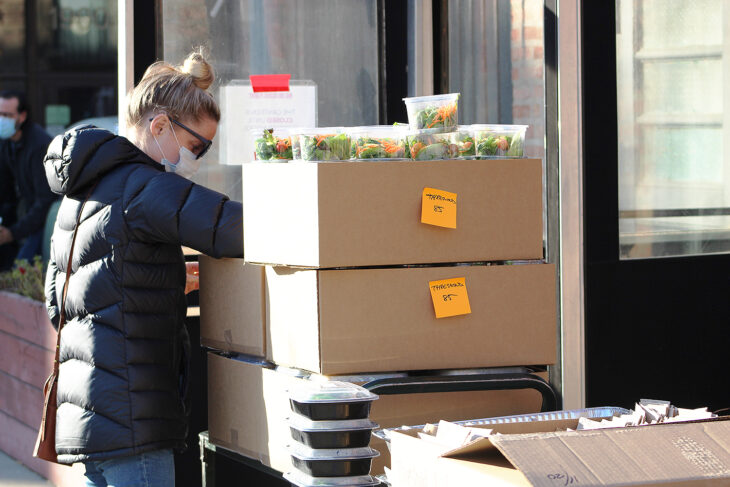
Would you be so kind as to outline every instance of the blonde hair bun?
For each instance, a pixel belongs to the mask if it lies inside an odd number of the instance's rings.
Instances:
[[[206,60],[201,50],[198,50],[191,53],[185,60],[180,70],[183,73],[190,75],[193,79],[196,86],[203,90],[207,90],[215,80],[215,76],[213,68]]]
[[[149,66],[141,80],[129,94],[127,110],[127,125],[131,127],[136,125],[150,114],[164,112],[173,117],[183,120],[209,117],[216,121],[220,121],[220,110],[211,92],[207,91],[215,79],[214,70],[206,60],[201,48],[189,54],[182,65],[175,66],[163,61],[159,61]]]

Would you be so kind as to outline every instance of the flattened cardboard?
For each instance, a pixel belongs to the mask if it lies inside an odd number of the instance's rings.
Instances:
[[[211,353],[208,357],[208,424],[211,441],[256,460],[279,471],[286,472],[291,468],[291,461],[286,449],[291,437],[286,419],[291,413],[287,391],[300,383],[301,379],[257,365],[219,356]],[[508,391],[479,391],[394,395],[384,395],[372,404],[370,418],[384,428],[395,427],[407,424],[423,424],[441,419],[458,420],[538,412],[541,406],[542,396],[535,390],[512,390]],[[374,459],[372,473],[381,475],[384,466],[390,466],[390,454],[384,441],[372,437],[371,446],[381,452],[381,456]],[[547,373],[541,372],[535,374],[547,380]]]
[[[224,351],[235,352],[261,357],[266,355],[265,334],[265,300],[264,271],[260,266],[246,265],[242,259],[226,258],[218,260],[201,254],[200,259],[200,289],[199,293],[201,334],[201,344]]]
[[[252,163],[242,165],[245,259],[253,263],[319,268],[486,261],[539,259],[543,258],[542,229],[542,162],[534,159],[510,160],[471,160],[373,163],[355,162],[301,163]],[[422,194],[426,187],[446,189],[459,197],[458,224],[456,230],[421,224]]]
[[[351,374],[368,372],[510,366],[519,365],[547,365],[555,362],[556,342],[555,267],[551,263],[507,266],[470,266],[337,270],[300,270],[284,267],[267,267],[267,343],[270,359],[279,364],[326,374]],[[471,314],[436,319],[428,284],[431,281],[465,276],[469,289]]]
[[[392,435],[393,480],[401,487],[440,485],[423,479],[439,479],[448,474],[452,484],[464,487],[490,485],[549,487],[568,485],[623,486],[635,485],[650,486],[730,486],[730,421],[725,420],[570,432],[565,431],[549,432],[556,426],[550,422],[533,423],[534,429],[545,431],[526,434],[506,434],[478,440],[469,445],[448,452],[416,437],[417,431],[397,432]]]

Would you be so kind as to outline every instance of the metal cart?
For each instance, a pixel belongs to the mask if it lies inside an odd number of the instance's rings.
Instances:
[[[546,381],[533,373],[511,372],[467,373],[456,375],[435,375],[398,377],[373,380],[361,385],[371,391],[380,395],[431,393],[467,391],[491,391],[525,389],[537,390],[542,396],[542,412],[560,410],[561,402],[558,392]],[[255,460],[215,444],[211,442],[207,431],[199,434],[200,446],[200,456],[202,467],[202,487],[232,486],[287,487],[291,484],[283,478],[283,473],[272,469]]]

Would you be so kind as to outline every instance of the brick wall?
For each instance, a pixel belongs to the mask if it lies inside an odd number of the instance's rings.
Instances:
[[[544,47],[543,24],[543,3],[535,1],[511,0],[511,51],[513,94],[513,123],[529,125],[525,149],[527,157],[544,158],[544,134],[545,130],[544,117]]]

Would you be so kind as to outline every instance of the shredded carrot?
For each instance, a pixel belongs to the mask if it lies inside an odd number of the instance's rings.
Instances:
[[[336,134],[329,134],[325,135],[321,135],[315,136],[317,142],[317,146],[318,145],[324,140],[329,137],[332,137]]]
[[[356,152],[356,153],[358,157],[361,153],[370,148],[377,148],[378,146],[379,145],[375,144],[369,143],[371,144],[366,144],[357,147]]]
[[[389,139],[380,139],[381,144],[386,152],[391,154],[397,152],[401,149],[400,145],[396,144],[396,143]]]
[[[449,118],[457,111],[457,106],[456,102],[451,104],[442,106],[437,109],[437,113],[433,120],[426,128],[432,128],[435,124],[446,121]]]

